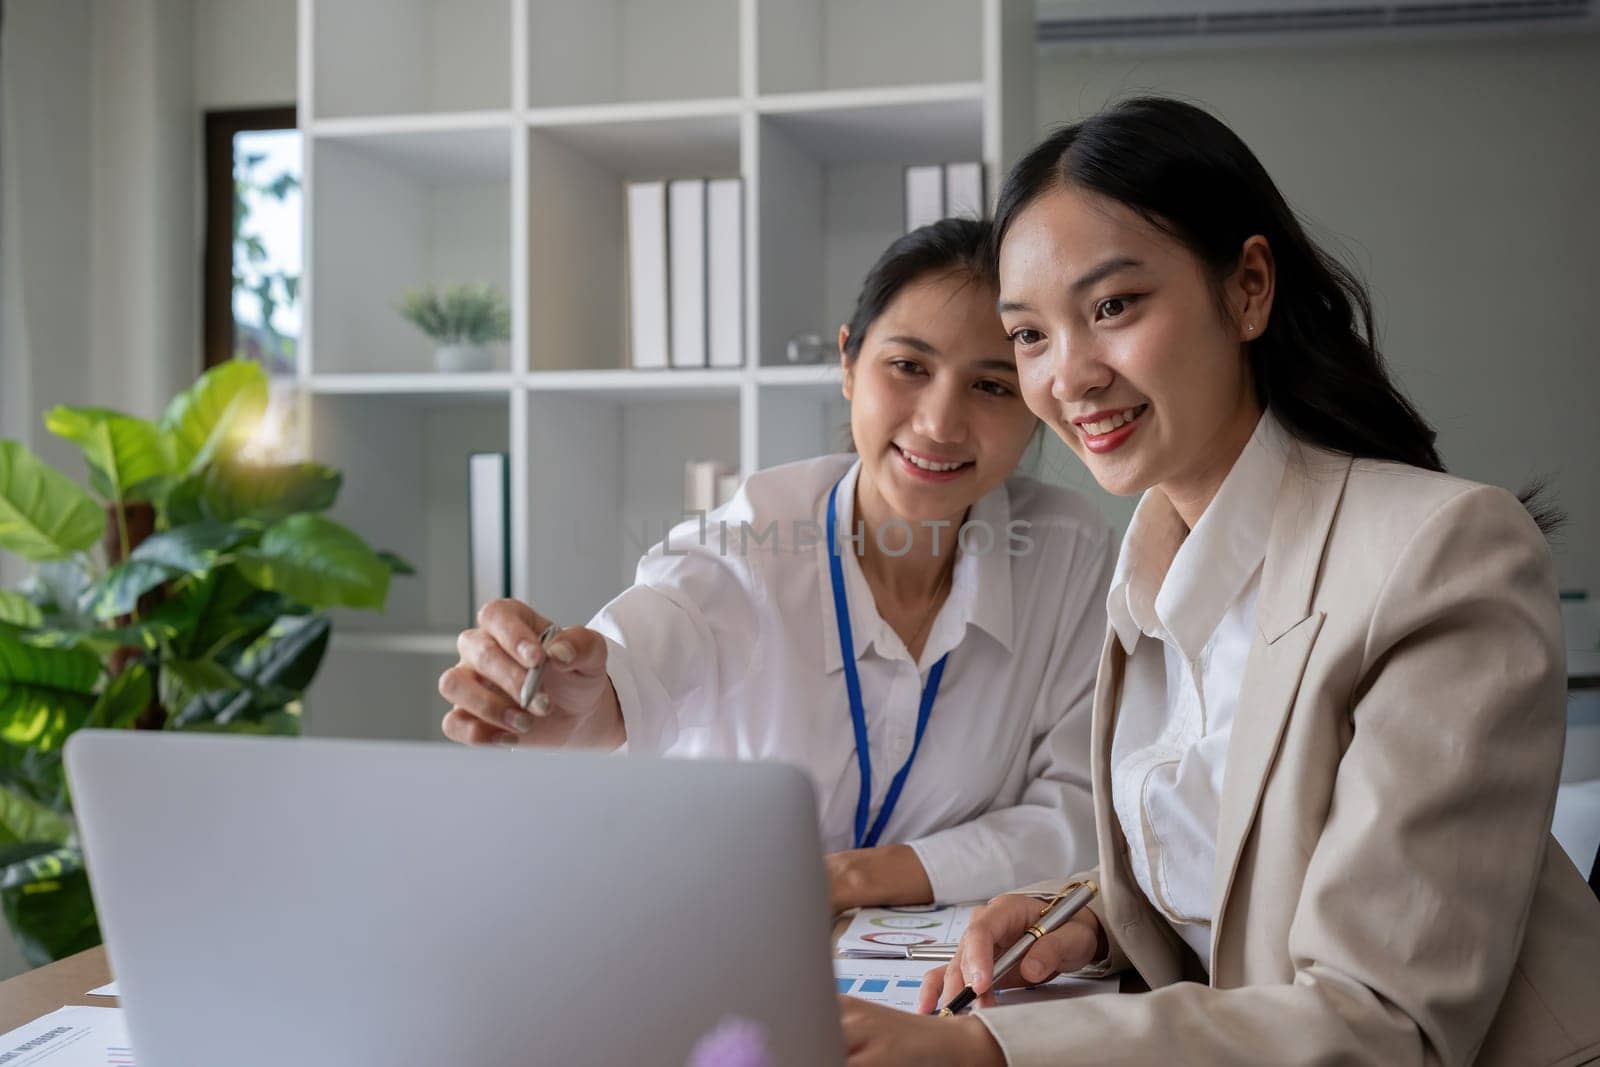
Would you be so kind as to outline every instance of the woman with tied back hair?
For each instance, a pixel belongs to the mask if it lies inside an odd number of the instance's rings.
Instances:
[[[993,960],[1040,915],[1036,891],[1060,888],[1062,878],[997,898],[975,916],[954,962],[929,974],[920,1006],[929,1011],[969,984],[982,996],[977,1017],[924,1018],[848,1001],[842,1007],[852,1064],[1199,1064],[1568,1065],[1600,1058],[1600,903],[1549,833],[1565,727],[1564,656],[1552,562],[1539,525],[1512,493],[1445,475],[1428,426],[1394,386],[1374,345],[1369,299],[1359,282],[1310,240],[1257,160],[1233,132],[1197,107],[1143,97],[1057,131],[1014,167],[995,220],[1001,308],[1027,402],[1112,493],[1143,494],[1118,556],[1095,701],[1091,755],[1099,858],[1097,902],[1033,945],[1009,983],[1133,970],[1152,992],[993,1008]]]
[[[754,473],[731,503],[675,530],[640,562],[635,582],[584,627],[569,627],[539,647],[547,619],[515,600],[491,603],[459,641],[461,662],[441,677],[447,737],[474,744],[626,746],[630,752],[783,760],[806,769],[814,781],[834,907],[979,899],[1061,868],[1094,862],[1087,757],[1088,712],[1114,539],[1093,505],[1077,494],[1012,475],[1038,425],[1020,397],[1014,356],[995,310],[986,223],[951,219],[922,228],[896,241],[867,275],[852,321],[839,330],[839,347],[856,455],[832,455]],[[516,704],[526,672],[549,656],[551,663],[531,712]]]

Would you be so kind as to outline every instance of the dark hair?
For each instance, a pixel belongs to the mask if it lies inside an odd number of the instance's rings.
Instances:
[[[990,254],[990,223],[978,220],[947,218],[920,227],[895,240],[871,268],[864,281],[848,326],[845,354],[852,362],[858,357],[867,331],[903,288],[926,275],[951,272],[964,273],[974,280],[989,282],[993,277]]]
[[[1268,329],[1246,346],[1256,396],[1294,436],[1315,445],[1359,457],[1396,461],[1434,471],[1445,470],[1435,446],[1436,432],[1395,385],[1376,346],[1371,300],[1363,281],[1311,239],[1258,159],[1228,126],[1200,108],[1169,98],[1146,96],[1126,100],[1080,122],[1057,129],[1019,161],[1008,176],[998,199],[990,259],[997,264],[1000,243],[1020,212],[1052,187],[1076,186],[1118,201],[1179,241],[1201,261],[1217,284],[1236,268],[1243,243],[1253,235],[1265,236],[1274,257],[1277,281]],[[1562,520],[1555,508],[1535,500],[1542,486],[1535,485],[1521,497],[1546,534]]]

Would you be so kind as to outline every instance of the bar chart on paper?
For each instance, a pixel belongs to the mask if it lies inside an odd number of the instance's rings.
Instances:
[[[923,974],[936,965],[923,961],[860,959],[834,959],[834,970],[838,994],[853,996],[906,1011],[916,1012]]]

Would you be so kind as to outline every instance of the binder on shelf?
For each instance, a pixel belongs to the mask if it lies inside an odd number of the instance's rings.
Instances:
[[[662,181],[630,182],[627,188],[628,299],[630,360],[632,367],[646,369],[668,367],[668,247],[666,185]]]
[[[673,368],[704,367],[707,362],[707,182],[703,179],[680,179],[669,182],[667,187],[669,264],[668,291],[669,298],[668,323],[670,342],[670,364]]]
[[[709,366],[735,369],[743,364],[744,301],[742,180],[738,178],[713,179],[707,183],[707,222],[706,229],[708,294],[707,305]]]
[[[684,508],[686,514],[709,512],[722,503],[721,491],[726,477],[733,473],[726,464],[715,460],[691,460],[685,463]]]
[[[945,164],[944,187],[945,191],[944,216],[971,219],[981,219],[987,216],[987,203],[985,194],[983,165],[979,162],[959,162]]]
[[[936,164],[907,166],[904,173],[905,195],[905,226],[908,233],[922,226],[944,218],[944,168]]]
[[[486,602],[511,596],[511,549],[509,493],[509,462],[507,454],[498,452],[480,452],[469,454],[468,501],[469,536],[469,620],[475,618],[478,610]]]

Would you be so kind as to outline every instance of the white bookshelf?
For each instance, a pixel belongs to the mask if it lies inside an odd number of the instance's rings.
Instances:
[[[685,461],[715,458],[742,472],[839,449],[848,418],[836,367],[787,365],[786,341],[800,331],[834,337],[868,266],[903,227],[902,168],[908,164],[983,159],[991,191],[1033,132],[1033,2],[1019,0],[300,0],[300,123],[306,140],[301,429],[311,455],[346,472],[336,517],[417,565],[419,575],[395,580],[387,614],[340,613],[329,653],[307,700],[307,731],[321,735],[433,738],[444,706],[433,687],[471,613],[467,601],[466,455],[499,450],[511,456],[513,593],[565,622],[581,622],[628,583],[637,556],[678,513]],[[740,369],[640,371],[626,365],[623,184],[633,179],[742,176],[745,190],[745,363]],[[489,281],[511,296],[512,336],[489,373],[435,374],[430,345],[393,310],[408,287]]]

